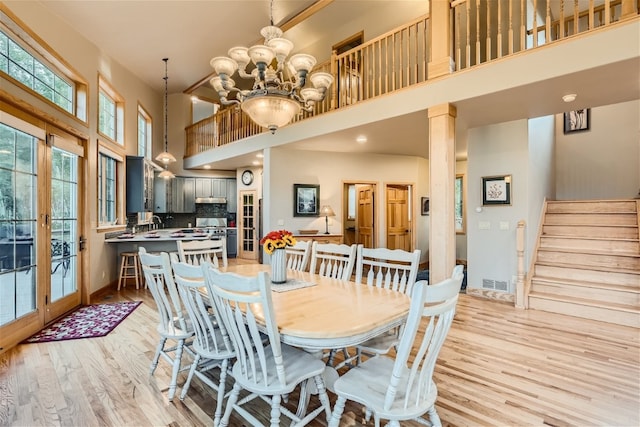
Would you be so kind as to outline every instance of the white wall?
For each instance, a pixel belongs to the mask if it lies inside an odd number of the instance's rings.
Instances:
[[[528,120],[519,120],[506,123],[478,128],[470,129],[468,136],[468,183],[467,236],[468,288],[482,288],[482,279],[487,279],[511,282],[517,270],[516,243],[516,226],[518,221],[527,218],[528,210]],[[511,175],[511,205],[500,205],[482,206],[482,176]],[[506,230],[500,229],[501,222],[507,226]],[[482,212],[476,212],[476,207],[480,207]]]
[[[640,189],[640,100],[591,109],[590,130],[563,135],[563,115],[558,115],[556,120],[557,194],[557,199],[603,199],[632,198],[637,196]]]
[[[325,218],[293,217],[293,184],[320,184],[320,205],[327,204],[331,205],[336,213],[336,217],[330,218],[329,231],[338,234],[342,233],[343,204],[342,190],[344,181],[376,182],[377,186],[375,215],[377,216],[378,246],[385,246],[384,219],[384,184],[390,182],[414,183],[416,197],[428,194],[428,170],[427,161],[416,157],[367,154],[333,153],[272,148],[265,151],[264,165],[264,217],[265,231],[284,227],[277,222],[282,220],[286,229],[295,232],[300,229],[314,229],[323,230],[325,226]],[[413,215],[416,221],[417,248],[422,250],[422,260],[428,259],[428,217],[420,216],[418,202],[414,207]]]

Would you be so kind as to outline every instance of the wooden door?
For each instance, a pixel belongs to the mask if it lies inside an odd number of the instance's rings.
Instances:
[[[409,213],[409,185],[388,185],[386,188],[386,236],[387,248],[392,249],[401,249],[407,251],[411,251],[411,233]]]
[[[357,197],[356,224],[356,243],[361,244],[367,248],[375,248],[375,229],[374,222],[375,200],[375,186],[371,185],[357,185],[356,188]]]
[[[258,215],[258,200],[256,191],[240,191],[240,199],[241,205],[239,211],[238,221],[239,249],[239,258],[251,260],[258,260],[259,238],[257,230],[259,220]]]

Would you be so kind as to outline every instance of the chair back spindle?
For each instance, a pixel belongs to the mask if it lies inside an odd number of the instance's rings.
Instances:
[[[335,244],[329,243],[325,244],[319,243],[314,241],[312,245],[310,271],[325,277],[334,278],[345,281],[351,280],[351,278],[356,259],[357,245]]]
[[[400,249],[391,250],[386,248],[365,248],[359,244],[357,250],[356,275],[356,283],[363,283],[363,279],[365,284],[384,288],[408,294],[411,294],[412,288],[415,283],[419,265],[421,251],[417,249],[412,252],[408,252]]]

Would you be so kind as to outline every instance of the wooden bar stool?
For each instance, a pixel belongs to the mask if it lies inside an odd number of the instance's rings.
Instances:
[[[139,289],[139,279],[140,275],[139,273],[140,269],[138,253],[136,252],[120,252],[121,261],[119,278],[118,283],[118,291],[122,287],[126,287],[127,279],[135,279],[136,289]]]

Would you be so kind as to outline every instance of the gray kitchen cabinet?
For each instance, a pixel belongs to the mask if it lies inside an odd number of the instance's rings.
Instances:
[[[154,191],[154,169],[152,165],[141,156],[126,156],[126,213],[151,212],[154,207],[153,201]]]
[[[226,179],[226,188],[227,208],[227,212],[233,213],[237,213],[237,183],[236,179]]]
[[[195,198],[227,198],[227,186],[226,179],[220,178],[195,178]]]
[[[154,181],[154,193],[153,202],[154,206],[153,211],[155,213],[167,213],[169,208],[168,203],[168,191],[169,189],[168,180],[161,178],[156,178]]]
[[[212,189],[212,180],[209,178],[195,178],[195,198],[207,198],[212,197],[213,192]]]
[[[172,204],[171,210],[175,213],[195,213],[195,179],[186,177],[176,177],[171,184]]]

